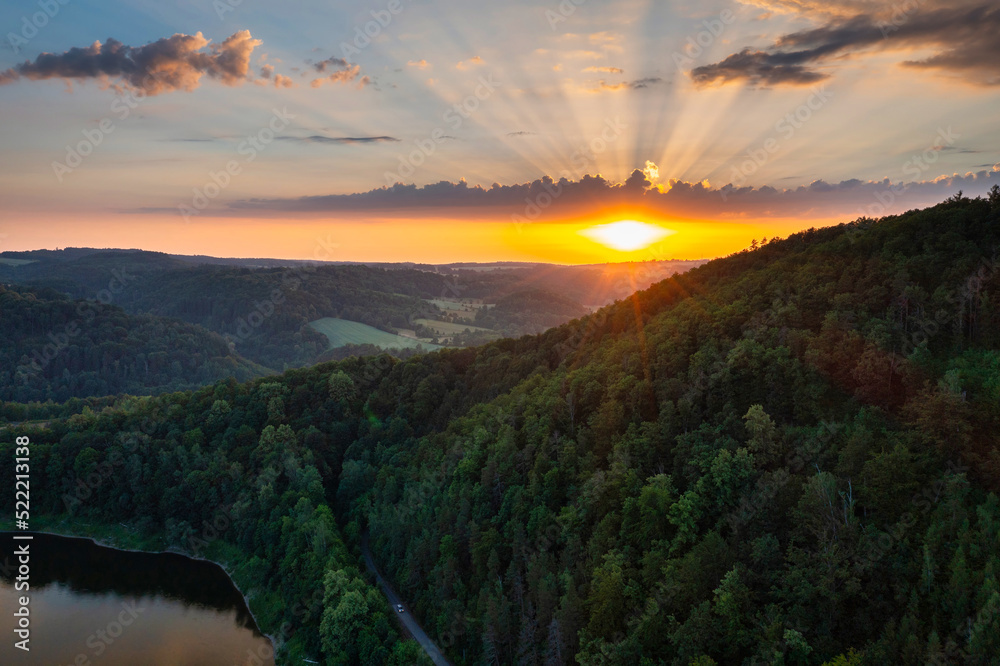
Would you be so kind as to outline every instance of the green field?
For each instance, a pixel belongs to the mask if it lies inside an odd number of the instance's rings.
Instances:
[[[446,298],[432,298],[426,302],[432,303],[443,310],[447,310],[453,312],[470,312],[474,314],[484,305],[489,308],[494,306],[490,303],[483,303],[477,300],[470,303],[464,303],[460,301],[456,301]]]
[[[442,299],[432,299],[428,301],[443,310],[464,312],[475,311],[476,306],[455,301]]]
[[[389,333],[361,323],[333,318],[325,318],[308,323],[310,327],[326,336],[329,340],[331,349],[350,344],[371,344],[387,349],[417,348],[419,346],[428,351],[438,350],[443,347],[418,340]]]
[[[440,335],[453,335],[461,333],[466,330],[475,331],[490,331],[490,329],[482,328],[467,324],[461,323],[446,322],[428,319],[417,319],[413,321],[434,331]]]

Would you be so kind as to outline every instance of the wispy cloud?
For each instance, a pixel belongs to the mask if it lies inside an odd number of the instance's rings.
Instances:
[[[320,135],[310,135],[312,136],[300,137],[280,136],[275,139],[282,141],[301,143],[351,144],[381,143],[384,142],[398,142],[402,140],[389,136],[346,137],[331,137]]]
[[[599,81],[599,87],[594,91],[642,90],[654,85],[664,84],[664,80],[659,77],[648,77],[629,82],[609,83],[603,80]]]
[[[479,56],[475,56],[471,58],[457,63],[456,68],[460,70],[467,70],[472,68],[476,66],[484,64],[485,61]]]

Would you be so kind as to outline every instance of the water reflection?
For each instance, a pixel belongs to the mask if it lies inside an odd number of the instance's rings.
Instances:
[[[15,591],[16,568],[0,568],[0,607],[2,611],[0,653],[1,664],[89,665],[210,666],[253,664],[273,665],[269,641],[261,635],[241,595],[220,566],[172,554],[131,553],[103,547],[86,540],[35,534],[30,547],[30,592]],[[27,594],[31,600],[31,653],[14,648],[13,612],[18,606],[17,597]],[[0,534],[0,564],[17,562],[13,555],[16,543],[9,534]]]

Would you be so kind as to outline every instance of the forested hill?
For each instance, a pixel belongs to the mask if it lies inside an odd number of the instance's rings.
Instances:
[[[344,556],[330,549],[337,528],[351,549],[367,529],[374,558],[452,661],[464,664],[991,664],[1000,652],[1000,351],[1000,191],[987,200],[956,197],[932,209],[803,233],[696,268],[585,318],[540,335],[398,361],[385,356],[332,363],[242,385],[230,381],[200,391],[135,401],[31,430],[33,473],[39,475],[38,511],[61,513],[67,506],[60,496],[104,462],[127,461],[129,474],[112,474],[71,510],[76,521],[125,521],[182,545],[219,511],[233,520],[221,537],[248,556],[236,575],[266,629],[291,614],[294,601],[323,585],[324,606],[297,623],[289,651],[328,663],[385,663],[402,649],[385,625],[385,611]],[[13,455],[0,443],[0,467],[8,474]],[[150,455],[130,455],[130,432]]]
[[[129,314],[150,314],[194,323],[226,337],[241,355],[276,371],[316,363],[332,342],[307,324],[325,318],[346,319],[376,328],[360,344],[386,338],[378,332],[405,333],[429,343],[443,335],[451,346],[464,346],[492,340],[502,335],[515,337],[558,325],[586,312],[586,306],[604,305],[633,292],[635,285],[645,286],[700,262],[655,261],[599,266],[549,266],[545,265],[464,267],[335,265],[316,266],[300,261],[281,266],[279,260],[245,260],[262,265],[225,265],[226,260],[176,257],[157,252],[68,248],[60,251],[0,252],[0,281],[58,290],[74,298],[96,299],[122,307]],[[503,305],[483,320],[492,330],[463,334],[466,326],[476,329],[477,310]]]
[[[0,277],[31,286],[56,288],[75,298],[97,299],[120,307],[131,314],[150,314],[196,324],[227,338],[241,355],[274,370],[310,364],[328,347],[326,338],[305,325],[322,317],[341,317],[386,330],[408,326],[413,313],[434,313],[438,309],[420,299],[442,294],[445,277],[428,272],[412,271],[389,271],[361,266],[320,267],[301,265],[278,268],[254,268],[191,264],[161,253],[117,250],[97,252],[70,251],[65,255],[49,252],[5,253],[16,261],[33,262],[9,266],[0,265]]]
[[[450,394],[400,411],[387,386],[366,404],[381,406],[385,426],[362,435],[346,453],[338,490],[339,509],[371,530],[372,548],[426,621],[441,632],[461,628],[457,644],[487,663],[698,664],[994,663],[1000,647],[1000,352],[1000,191],[987,200],[956,198],[929,210],[800,234],[693,270],[575,325],[549,331],[529,350],[499,344],[481,351],[469,374],[477,378],[487,364],[498,384],[497,399],[449,422],[442,433],[415,438],[405,427],[436,419]],[[533,355],[532,375],[519,383],[511,377]],[[448,385],[431,374],[422,385]]]
[[[142,395],[195,388],[231,377],[244,381],[268,374],[267,370],[237,355],[222,337],[196,326],[149,315],[128,315],[119,308],[94,301],[74,301],[53,290],[6,287],[0,285],[0,337],[5,341],[0,347],[0,400],[22,402],[54,400],[61,403],[72,397],[104,396],[125,393]]]

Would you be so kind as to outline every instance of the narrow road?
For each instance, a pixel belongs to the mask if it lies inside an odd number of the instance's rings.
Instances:
[[[367,568],[375,577],[387,598],[392,612],[422,648],[436,666],[451,666],[451,664],[422,628],[411,613],[406,605],[380,573],[372,557],[368,543],[368,535],[366,531],[362,536],[361,543],[361,550]],[[400,613],[396,610],[399,604],[403,604],[404,612]]]

